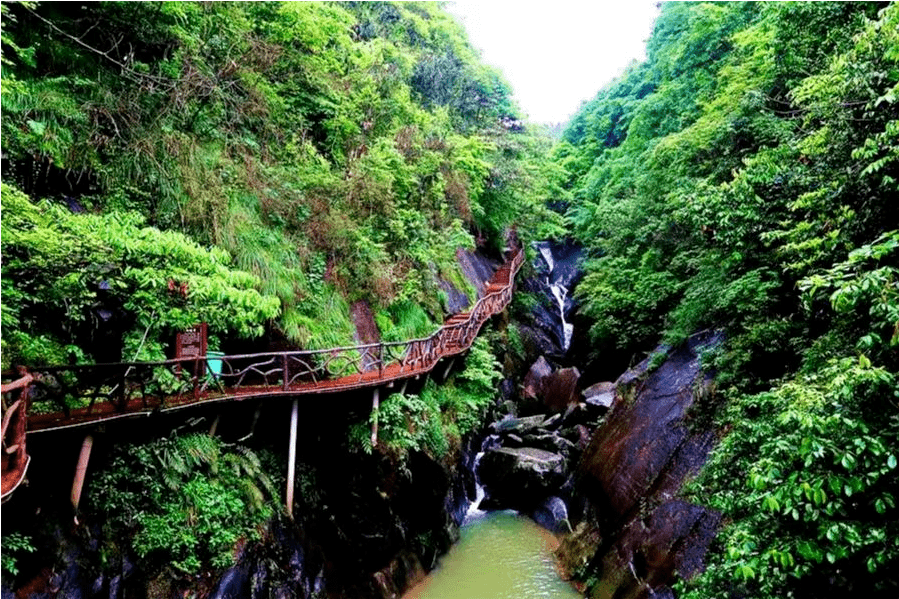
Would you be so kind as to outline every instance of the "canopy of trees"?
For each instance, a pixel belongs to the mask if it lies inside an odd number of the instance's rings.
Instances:
[[[718,396],[728,400],[717,416],[724,438],[703,475],[691,487],[696,500],[723,510],[727,524],[706,574],[680,590],[685,597],[757,597],[896,596],[895,562],[899,559],[897,493],[899,371],[899,195],[899,6],[892,3],[665,3],[649,43],[647,61],[632,68],[583,107],[553,151],[573,198],[568,215],[575,235],[589,249],[588,273],[578,290],[598,355],[646,351],[660,340],[674,343],[703,328],[724,329],[728,340],[708,362],[717,371]]]
[[[182,323],[206,318],[220,337],[253,336],[269,324],[295,346],[322,347],[352,343],[349,301],[366,299],[389,321],[396,303],[422,305],[434,323],[443,316],[438,277],[465,288],[454,251],[480,243],[500,248],[505,229],[516,224],[523,238],[555,222],[539,201],[549,194],[544,156],[549,143],[519,123],[509,88],[496,71],[480,63],[459,25],[433,3],[128,2],[74,3],[3,3],[2,78],[4,366],[21,361],[92,358],[98,327],[126,340],[144,335],[158,351]],[[120,315],[115,325],[91,323],[99,313]],[[141,279],[135,273],[152,265],[160,270]],[[50,270],[35,279],[36,258]],[[263,298],[250,310],[249,288]],[[184,293],[171,295],[170,281]]]

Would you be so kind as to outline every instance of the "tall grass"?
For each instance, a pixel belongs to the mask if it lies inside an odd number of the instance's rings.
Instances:
[[[400,300],[384,308],[378,309],[375,313],[375,320],[381,334],[382,341],[389,342],[397,342],[429,336],[437,330],[438,326],[420,305],[408,300]]]
[[[326,283],[319,293],[307,297],[295,305],[284,310],[281,322],[285,335],[306,349],[322,349],[355,345],[354,339],[355,327],[352,320],[348,301],[335,289]]]

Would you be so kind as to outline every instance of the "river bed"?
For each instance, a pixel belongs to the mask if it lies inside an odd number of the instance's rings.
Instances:
[[[461,529],[461,538],[442,559],[437,568],[427,577],[404,595],[404,599],[576,599],[582,596],[558,575],[552,552],[558,544],[555,537],[529,519],[511,511],[497,512],[480,512],[468,519]]]

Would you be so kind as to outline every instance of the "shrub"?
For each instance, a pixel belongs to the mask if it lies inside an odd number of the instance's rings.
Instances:
[[[255,540],[260,538],[260,526],[274,514],[270,500],[278,496],[257,457],[250,451],[241,447],[227,448],[217,439],[200,433],[160,439],[141,445],[120,446],[116,449],[108,466],[98,473],[90,485],[89,493],[98,518],[103,519],[106,538],[114,544],[122,537],[136,555],[151,564],[160,565],[170,564],[184,574],[198,573],[204,566],[224,568],[233,564],[233,550],[239,539]]]

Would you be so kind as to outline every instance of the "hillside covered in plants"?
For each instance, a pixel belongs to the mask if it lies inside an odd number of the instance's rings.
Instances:
[[[701,329],[724,331],[724,342],[704,357],[718,392],[703,397],[688,417],[695,427],[711,420],[721,439],[707,467],[688,489],[688,498],[721,511],[725,520],[705,574],[680,587],[680,597],[893,597],[897,591],[899,404],[899,204],[899,7],[894,3],[665,3],[648,44],[647,58],[600,92],[571,120],[554,152],[573,197],[568,212],[574,236],[587,248],[586,275],[577,292],[589,321],[595,363],[639,357],[660,342],[675,345]]]
[[[53,526],[71,518],[59,446],[74,455],[82,438],[31,444],[35,464],[58,471],[17,492],[23,528],[42,529],[33,535],[4,532],[5,574],[50,583],[58,569],[98,596],[223,596],[237,575],[279,597],[391,597],[432,568],[455,540],[476,492],[478,456],[544,447],[566,466],[552,477],[564,552],[580,559],[569,571],[591,597],[768,598],[899,597],[899,251],[899,6],[894,2],[663,2],[643,63],[635,64],[580,108],[556,141],[523,120],[500,73],[483,64],[443,5],[429,2],[8,2],[2,4],[2,367],[171,358],[175,333],[201,320],[210,326],[210,349],[235,352],[354,345],[356,306],[366,305],[383,341],[427,336],[452,310],[450,292],[474,293],[459,264],[460,249],[498,257],[513,235],[534,255],[537,239],[548,268],[524,270],[514,305],[457,364],[379,395],[307,403],[294,485],[298,498],[281,511],[285,411],[246,402],[220,418],[217,405],[186,419],[134,421],[106,434],[73,535]],[[652,515],[665,501],[709,516],[703,544],[648,551]],[[662,397],[686,396],[685,405],[644,412],[657,428],[620,417],[646,388]],[[612,494],[594,481],[605,475],[630,491],[621,513],[597,514]],[[692,435],[703,440],[695,460],[636,468],[661,453],[677,457]],[[677,551],[690,554],[691,572],[656,567]],[[649,440],[641,446],[619,442],[641,427]],[[482,437],[518,445],[484,449]],[[80,572],[76,548],[95,562]],[[620,572],[607,565],[628,552]]]
[[[429,334],[447,311],[441,280],[471,294],[455,258],[458,248],[502,248],[510,226],[523,238],[549,233],[560,221],[542,206],[549,194],[545,138],[521,123],[508,86],[494,69],[482,65],[460,26],[434,3],[355,3],[110,2],[85,4],[20,2],[3,4],[2,150],[3,154],[3,365],[163,359],[175,332],[198,321],[209,322],[211,350],[260,336],[278,347],[320,348],[354,344],[350,304],[364,299],[387,339],[402,339]]]

